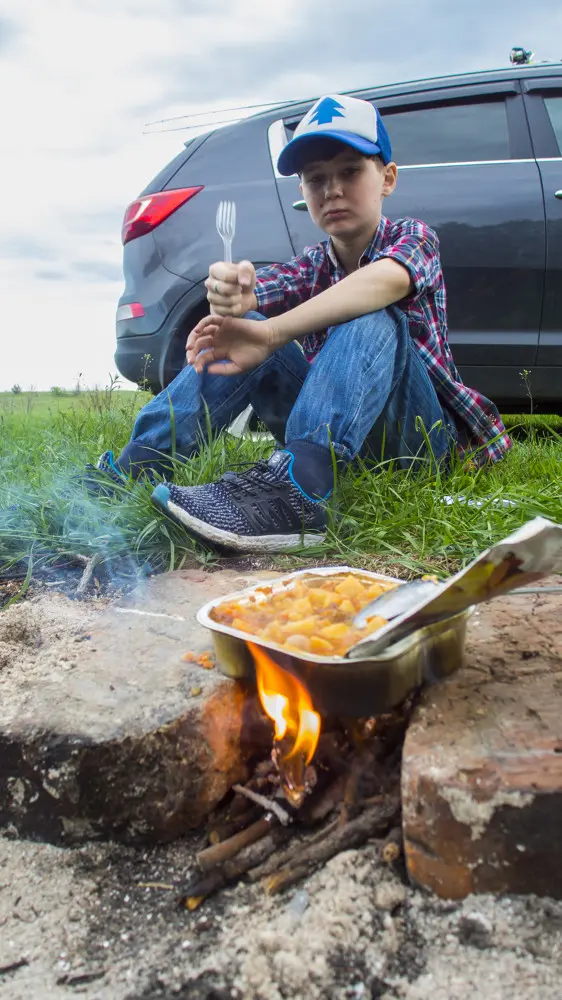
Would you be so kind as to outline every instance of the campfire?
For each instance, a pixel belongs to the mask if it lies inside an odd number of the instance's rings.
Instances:
[[[233,786],[229,802],[211,818],[207,832],[209,844],[197,856],[197,871],[181,895],[181,904],[193,910],[213,892],[244,877],[262,884],[271,895],[301,880],[338,853],[376,837],[384,860],[393,864],[401,855],[400,769],[403,743],[416,694],[423,680],[422,665],[430,663],[435,676],[444,676],[461,662],[466,620],[464,616],[408,639],[385,657],[371,660],[363,642],[387,623],[384,618],[368,614],[361,626],[357,614],[401,581],[345,566],[294,572],[281,579],[211,602],[198,612],[198,622],[211,630],[220,668],[231,677],[249,682],[248,732],[261,733],[252,741],[253,773],[247,784]]]
[[[268,894],[275,894],[298,882],[341,851],[358,846],[376,837],[383,859],[390,864],[398,860],[401,853],[400,800],[399,787],[402,744],[412,706],[411,698],[397,711],[362,719],[321,718],[304,683],[288,670],[282,668],[261,646],[246,642],[255,667],[257,697],[249,700],[249,716],[266,728],[269,752],[259,745],[251,779],[244,785],[234,785],[229,803],[211,817],[207,828],[208,846],[197,855],[197,871],[181,894],[180,904],[193,911],[211,894],[245,877],[251,882],[262,882]]]
[[[272,757],[278,769],[282,791],[287,801],[297,808],[301,806],[310,787],[307,783],[307,766],[311,763],[318,744],[321,727],[321,716],[313,709],[311,697],[303,684],[295,677],[277,665],[260,646],[248,643],[255,664],[257,688],[264,711],[273,722],[275,727]],[[314,771],[308,777],[309,782]]]

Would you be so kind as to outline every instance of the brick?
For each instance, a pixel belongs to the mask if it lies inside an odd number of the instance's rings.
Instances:
[[[407,867],[411,880],[428,888],[444,898],[459,899],[476,892],[534,893],[562,898],[562,619],[560,596],[546,593],[539,596],[507,596],[480,606],[469,623],[465,668],[424,693],[406,737],[402,773],[403,821]],[[562,582],[560,577],[543,581],[543,585]]]
[[[0,725],[0,826],[24,835],[56,842],[75,842],[85,838],[110,836],[128,841],[166,841],[198,826],[236,781],[245,779],[251,745],[244,742],[248,732],[245,720],[249,703],[245,686],[183,658],[188,650],[195,658],[212,650],[210,633],[195,622],[195,611],[208,600],[276,574],[269,572],[238,573],[232,570],[211,573],[191,570],[165,574],[146,582],[128,597],[105,612],[74,654],[72,667],[38,656],[39,670],[3,697]]]

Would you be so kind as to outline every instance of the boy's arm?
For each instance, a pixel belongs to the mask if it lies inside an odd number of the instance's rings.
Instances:
[[[406,297],[412,290],[411,278],[405,267],[393,260],[381,259],[364,266],[322,292],[285,313],[270,320],[275,349],[294,339],[343,323],[363,315],[380,310]]]
[[[213,314],[224,316],[243,316],[246,312],[257,309],[266,316],[274,316],[281,312],[292,309],[309,298],[314,282],[314,267],[309,257],[305,254],[295,257],[287,263],[269,265],[256,271],[250,260],[236,263],[217,262],[211,265],[206,283],[207,296]]]
[[[290,341],[384,308],[396,302],[412,301],[438,289],[443,283],[437,235],[422,223],[414,220],[403,220],[393,225],[392,240],[388,247],[378,253],[377,259],[355,271],[313,298],[298,304],[283,315],[261,322],[236,319],[230,314],[203,317],[191,332],[186,345],[188,361],[199,373],[206,368],[213,374],[228,375],[254,369],[272,353]]]
[[[314,267],[309,257],[305,254],[296,256],[286,263],[269,265],[258,269],[256,273],[257,279],[254,291],[258,310],[266,316],[274,316],[280,313],[292,310],[309,299],[314,282]]]
[[[308,301],[304,302],[283,315],[270,321],[275,349],[299,336],[304,336],[385,308],[408,297],[416,298],[433,289],[441,279],[441,269],[438,238],[432,230],[417,220],[406,220],[397,224],[395,241],[380,253],[378,259],[360,268]]]

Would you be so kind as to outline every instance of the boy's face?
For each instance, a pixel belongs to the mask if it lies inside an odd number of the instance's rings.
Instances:
[[[330,236],[344,240],[365,235],[369,240],[382,218],[382,199],[393,192],[396,182],[396,167],[393,162],[385,166],[381,163],[363,156],[351,147],[342,146],[342,151],[331,159],[307,163],[303,168],[301,176],[301,190],[313,221]]]

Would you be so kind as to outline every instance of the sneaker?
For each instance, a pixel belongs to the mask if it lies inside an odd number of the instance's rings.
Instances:
[[[128,481],[128,476],[116,467],[113,452],[109,450],[101,455],[95,466],[89,463],[85,466],[84,473],[80,478],[88,493],[109,497],[115,495],[116,491],[115,487],[123,487]]]
[[[289,472],[293,457],[289,452],[275,451],[268,462],[259,462],[244,473],[227,472],[219,481],[195,487],[180,487],[167,483],[158,485],[152,495],[152,501],[172,519],[198,537],[219,546],[241,552],[260,551],[278,551],[295,547],[316,545],[324,539],[327,520],[325,501],[308,498],[295,484]]]

